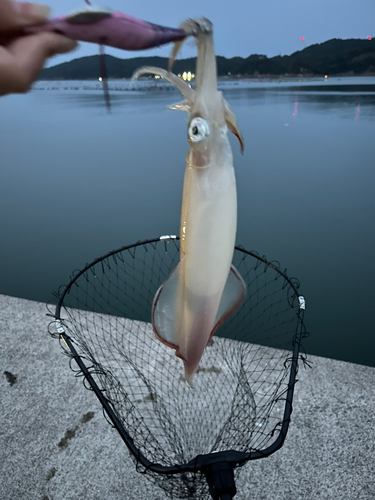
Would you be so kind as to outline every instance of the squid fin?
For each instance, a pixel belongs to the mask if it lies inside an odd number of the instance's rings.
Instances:
[[[176,355],[186,361],[184,356],[180,355],[180,349],[184,350],[184,346],[179,344],[185,340],[176,337],[178,331],[177,324],[180,318],[176,318],[176,312],[178,309],[180,274],[182,268],[181,261],[168,278],[157,291],[155,295],[152,307],[152,323],[153,329],[158,339],[166,345],[176,350]],[[207,342],[211,339],[218,327],[226,321],[233,313],[237,311],[244,301],[246,294],[246,285],[236,268],[232,264],[228,277],[221,299],[219,307],[216,315],[214,327]]]
[[[211,339],[218,327],[222,324],[233,314],[237,311],[244,301],[246,294],[246,284],[236,268],[232,264],[231,267],[218,310],[215,321],[215,325],[210,337]]]
[[[175,337],[176,333],[176,318],[175,318],[177,307],[179,280],[181,266],[181,262],[180,262],[164,283],[159,288],[156,293],[153,301],[151,319],[154,332],[161,342],[170,347],[176,349],[178,341]]]

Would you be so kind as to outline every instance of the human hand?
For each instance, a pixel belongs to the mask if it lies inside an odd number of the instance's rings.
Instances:
[[[9,38],[11,31],[15,32],[29,25],[42,22],[46,19],[49,13],[49,8],[43,5],[33,3],[21,2],[10,0],[0,0],[0,96],[11,93],[20,93],[27,92],[31,85],[37,78],[47,58],[73,50],[78,43],[61,35],[49,32]],[[9,40],[9,41],[1,43],[1,40]]]

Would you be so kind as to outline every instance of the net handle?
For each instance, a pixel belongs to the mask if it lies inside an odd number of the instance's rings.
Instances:
[[[209,488],[210,493],[213,500],[232,500],[236,493],[237,492],[235,484],[233,465],[228,462],[218,462],[211,465],[210,467],[203,469]]]

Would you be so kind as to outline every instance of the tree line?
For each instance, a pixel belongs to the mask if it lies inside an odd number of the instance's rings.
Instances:
[[[320,44],[315,44],[287,56],[277,56],[269,58],[265,55],[253,54],[246,58],[239,57],[227,58],[217,55],[217,67],[219,76],[243,77],[250,76],[312,75],[365,74],[375,74],[375,40],[351,39],[332,39]],[[96,79],[100,76],[99,61],[99,56],[87,56],[44,69],[40,76],[40,80],[77,80]],[[127,59],[121,59],[111,56],[105,55],[107,77],[117,79],[130,78],[135,70],[144,65],[158,66],[167,69],[168,58],[158,57],[139,57]],[[173,70],[176,74],[195,70],[196,58],[188,58],[175,61]]]

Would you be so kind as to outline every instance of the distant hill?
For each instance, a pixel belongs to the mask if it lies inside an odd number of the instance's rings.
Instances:
[[[228,59],[221,56],[217,57],[218,75],[222,76],[230,74],[234,76],[287,75],[318,75],[327,74],[331,75],[344,74],[375,74],[375,40],[350,39],[346,40],[338,39],[333,39],[322,43],[309,46],[288,56],[278,56],[270,58],[264,55],[253,54],[247,58],[235,57]],[[90,56],[77,59],[48,68],[44,69],[40,76],[39,80],[74,80],[97,79],[100,75],[98,56]],[[130,78],[136,69],[145,65],[149,65],[167,68],[168,59],[160,57],[139,57],[128,59],[119,59],[109,55],[105,55],[107,73],[109,78]],[[185,71],[195,72],[195,58],[176,60],[173,71],[180,74]]]

